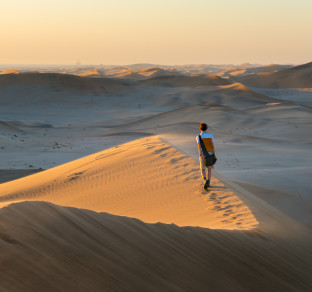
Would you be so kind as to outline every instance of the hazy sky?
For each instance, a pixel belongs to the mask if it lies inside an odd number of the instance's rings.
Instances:
[[[246,62],[267,64],[272,63],[292,63],[297,64],[312,61],[312,0],[173,0],[0,0],[0,64],[75,64],[79,56],[81,64],[119,64],[142,63],[169,64],[219,64],[230,63],[237,64]]]

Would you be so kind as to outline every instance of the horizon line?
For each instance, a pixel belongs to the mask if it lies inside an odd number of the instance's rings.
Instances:
[[[170,66],[183,66],[196,65],[217,66],[225,66],[232,65],[230,66],[248,65],[246,64],[253,65],[299,65],[308,63],[310,62],[300,63],[290,63],[292,62],[286,63],[254,63],[246,62],[237,64],[233,63],[195,63],[173,64],[164,64],[156,63],[142,62],[140,63],[116,64],[106,64],[102,63],[98,64],[55,64],[44,63],[34,64],[29,63],[17,64],[14,63],[0,64],[0,66],[121,66],[142,65],[149,65]]]

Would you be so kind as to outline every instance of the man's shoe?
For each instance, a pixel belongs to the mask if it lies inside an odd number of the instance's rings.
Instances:
[[[204,185],[204,189],[207,190],[209,186],[209,180],[206,180],[205,184]]]

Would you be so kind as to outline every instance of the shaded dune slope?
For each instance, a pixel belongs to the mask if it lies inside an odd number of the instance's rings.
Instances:
[[[23,133],[24,131],[19,127],[23,124],[15,121],[10,121],[0,120],[0,135],[7,132],[19,133]]]
[[[196,228],[180,228],[174,225],[156,224],[147,224],[138,220],[85,210],[61,207],[45,202],[24,202],[18,204],[14,204],[0,210],[0,245],[2,251],[0,255],[0,287],[2,291],[163,291],[248,291],[310,291],[312,287],[310,275],[311,267],[311,254],[303,243],[293,243],[287,239],[272,235],[268,237],[255,231],[221,231]]]
[[[160,127],[171,126],[181,123],[199,123],[204,120],[212,127],[218,127],[224,130],[229,128],[238,127],[259,127],[263,128],[267,126],[272,126],[272,120],[269,113],[278,111],[283,116],[291,113],[301,118],[308,117],[311,111],[303,107],[294,105],[293,103],[265,96],[255,92],[249,89],[240,83],[237,83],[227,86],[218,87],[208,91],[203,96],[201,92],[195,93],[190,102],[184,96],[180,96],[178,101],[176,97],[172,97],[172,103],[169,96],[165,98],[168,105],[177,101],[181,104],[180,108],[125,124],[117,126],[130,130],[135,130],[156,129]],[[166,101],[161,99],[157,102],[161,105]],[[198,103],[193,105],[191,103]]]
[[[133,122],[116,126],[116,129],[121,127],[126,130],[137,131],[147,131],[153,133],[160,133],[166,130],[161,128],[170,126],[174,128],[175,125],[184,124],[193,124],[197,125],[203,120],[208,123],[212,130],[221,129],[218,133],[228,131],[231,129],[236,129],[238,133],[243,133],[245,128],[246,134],[256,128],[263,131],[262,135],[268,137],[278,137],[279,136],[291,138],[295,137],[300,138],[301,133],[297,128],[283,122],[283,118],[288,118],[291,122],[295,121],[303,123],[311,117],[311,110],[305,107],[299,106],[291,103],[270,105],[265,103],[250,108],[249,112],[242,110],[233,108],[213,102],[208,102],[200,105],[195,105],[185,106],[181,108],[138,120]],[[281,127],[279,134],[276,134],[275,127]],[[260,131],[257,135],[261,135]]]
[[[252,107],[262,105],[269,103],[281,103],[281,102],[281,100],[263,95],[252,90],[240,83],[235,83],[230,85],[220,86],[209,86],[187,87],[182,91],[177,91],[173,88],[173,92],[168,92],[167,94],[163,94],[154,99],[153,102],[154,106],[164,107],[168,106],[178,108],[190,105],[200,105],[206,103],[213,103],[243,110]],[[282,102],[283,104],[288,102]]]
[[[239,77],[236,78],[238,81],[253,87],[281,88],[312,88],[312,62],[298,66],[295,66],[291,68],[277,72],[270,73],[264,74],[256,74]]]
[[[140,81],[140,82],[148,85],[157,86],[183,87],[184,86],[213,86],[228,85],[233,83],[229,81],[216,75],[199,75],[195,76],[173,75],[168,75],[166,76],[159,76],[147,79]]]
[[[54,91],[68,91],[81,94],[121,94],[128,93],[138,88],[140,84],[134,81],[128,80],[109,78],[97,78],[83,77],[69,74],[51,73],[42,73],[30,72],[32,73],[8,74],[0,75],[0,89],[3,93],[11,89],[13,86],[19,90],[21,89],[27,90],[27,88],[31,89],[35,86],[45,87]]]
[[[249,209],[236,195],[215,178],[211,181],[215,188],[209,194],[201,191],[198,166],[193,160],[160,141],[157,137],[151,137],[141,139],[115,147],[57,167],[17,180],[0,185],[0,203],[2,207],[14,202],[29,200],[47,201],[64,206],[70,206],[137,218],[146,222],[152,223],[156,222],[173,223],[182,226],[197,226],[224,229],[251,229],[257,226],[258,222]]]
[[[271,64],[265,66],[250,68],[235,68],[216,74],[219,76],[229,76],[229,77],[242,75],[255,74],[260,74],[272,72],[276,72],[287,69],[293,66],[289,65],[285,65]]]

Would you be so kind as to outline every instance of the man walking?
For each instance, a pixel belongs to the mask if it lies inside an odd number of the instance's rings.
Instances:
[[[196,139],[198,146],[199,159],[200,163],[201,174],[204,181],[204,189],[207,190],[210,185],[210,181],[212,174],[212,166],[206,166],[206,162],[204,153],[202,149],[200,141],[199,136],[197,136]],[[200,126],[201,133],[200,135],[206,149],[209,155],[214,154],[215,154],[214,141],[213,135],[207,132],[208,126],[206,123],[201,123]]]

